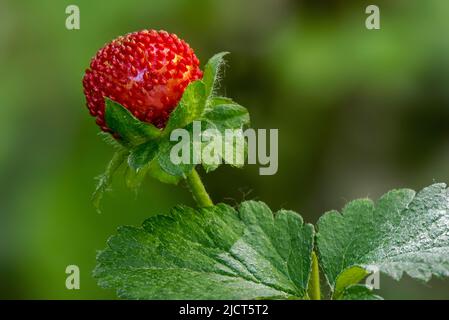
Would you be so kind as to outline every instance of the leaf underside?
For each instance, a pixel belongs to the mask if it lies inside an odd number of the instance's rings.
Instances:
[[[241,204],[238,211],[227,205],[222,204],[212,207],[197,210],[179,205],[168,215],[158,215],[146,220],[142,227],[121,227],[116,235],[109,239],[107,248],[97,255],[97,268],[93,272],[101,287],[117,289],[119,297],[133,299],[222,299],[305,298],[311,263],[311,255],[313,244],[313,226],[304,223],[301,217],[294,212],[281,210],[274,214],[264,203],[249,201]]]
[[[427,281],[433,276],[442,277],[449,277],[449,216],[448,212],[449,202],[448,191],[445,184],[434,184],[417,193],[409,189],[403,189],[390,191],[379,199],[376,204],[367,199],[355,200],[346,205],[341,214],[335,211],[330,212],[321,217],[317,226],[318,232],[316,238],[321,266],[332,289],[340,294],[347,288],[363,279],[363,268],[367,273],[375,268],[397,280],[405,273],[414,278]]]

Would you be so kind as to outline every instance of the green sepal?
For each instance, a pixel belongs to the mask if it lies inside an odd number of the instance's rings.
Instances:
[[[160,140],[150,140],[132,149],[131,150],[128,159],[128,165],[133,169],[137,171],[146,166],[155,158],[158,153],[160,146]]]
[[[219,81],[219,73],[220,69],[224,63],[223,57],[230,52],[222,52],[216,54],[208,60],[204,68],[203,82],[205,83],[206,97],[208,98],[213,95]]]
[[[132,115],[129,110],[120,104],[108,98],[105,98],[105,120],[108,127],[113,132],[119,136],[118,141],[127,148],[136,146],[151,139],[155,139],[161,135],[161,130],[160,130],[151,124],[141,121]]]
[[[179,128],[183,128],[201,117],[205,108],[206,103],[205,84],[200,80],[196,80],[188,85],[184,92],[182,97],[176,108],[172,112],[164,129],[164,135],[169,135],[172,130]]]

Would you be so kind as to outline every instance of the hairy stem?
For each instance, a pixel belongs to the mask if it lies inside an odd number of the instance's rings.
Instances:
[[[196,169],[193,169],[186,177],[186,181],[193,196],[198,205],[198,206],[203,207],[213,206],[213,203],[208,194],[203,183],[202,182],[200,177]]]
[[[312,254],[312,263],[311,276],[309,280],[308,289],[308,294],[311,300],[320,300],[321,298],[320,282],[319,269],[318,260],[315,251],[313,251]]]

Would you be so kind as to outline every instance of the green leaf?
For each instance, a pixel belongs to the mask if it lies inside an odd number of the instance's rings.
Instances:
[[[97,177],[98,182],[95,190],[92,196],[92,201],[97,211],[99,212],[101,211],[100,204],[103,196],[105,192],[109,191],[113,175],[117,170],[125,161],[128,154],[128,151],[122,148],[121,150],[115,152],[113,157],[109,163],[104,173]]]
[[[191,143],[189,144],[190,152],[190,163],[183,163],[177,164],[173,163],[170,157],[170,154],[174,145],[179,142],[166,140],[160,144],[158,153],[156,159],[160,167],[168,174],[173,176],[185,178],[187,173],[193,170],[196,165],[193,162],[192,154],[193,152],[193,144]]]
[[[203,81],[205,85],[206,92],[206,98],[213,94],[219,80],[219,72],[220,68],[224,63],[223,57],[230,52],[222,52],[216,54],[212,57],[209,60],[205,66],[204,70]]]
[[[364,285],[353,285],[345,289],[341,296],[338,300],[383,300],[383,298],[379,296],[374,294],[371,289]]]
[[[116,235],[109,239],[107,248],[98,255],[94,276],[102,287],[116,289],[119,296],[123,298],[140,299],[246,299],[269,298],[305,298],[310,273],[314,231],[312,225],[304,224],[301,217],[294,212],[281,210],[274,215],[266,205],[260,202],[249,201],[241,204],[238,211],[227,205],[222,204],[197,210],[182,206],[175,207],[169,215],[160,215],[152,217],[145,221],[142,227],[121,227]]]
[[[128,147],[131,146],[136,146],[151,139],[155,139],[161,135],[161,131],[151,124],[143,122],[136,118],[122,105],[108,98],[105,98],[105,102],[106,106],[105,115],[106,124],[112,131],[120,136],[119,142]]]
[[[205,89],[205,85],[200,79],[189,84],[185,90],[181,99],[177,106],[172,112],[166,126],[164,130],[164,134],[167,135],[173,130],[179,128],[183,128],[195,120],[200,118],[204,111],[206,102]]]
[[[223,104],[217,105],[213,108],[207,111],[204,115],[204,119],[209,121],[213,123],[219,130],[224,132],[225,129],[233,129],[242,128],[250,124],[250,118],[247,109],[240,105],[233,103],[235,104]]]
[[[364,199],[351,202],[343,209],[342,214],[335,211],[327,213],[321,217],[318,223],[317,243],[321,265],[331,287],[341,292],[344,287],[361,280],[361,274],[352,281],[344,281],[344,285],[338,284],[338,280],[349,268],[357,266],[369,271],[373,267],[397,280],[401,278],[404,272],[414,278],[426,281],[433,275],[440,277],[449,277],[449,201],[448,192],[445,184],[435,184],[424,189],[417,194],[412,190],[407,189],[393,190],[381,197],[376,204],[369,200]]]
[[[159,140],[151,140],[144,143],[132,149],[131,149],[128,161],[129,166],[135,170],[138,170],[147,165],[154,159],[157,154],[159,147]]]
[[[249,124],[249,115],[247,109],[235,103],[231,104],[216,105],[213,109],[207,110],[201,118],[194,120],[201,123],[201,131],[203,142],[197,145],[193,145],[190,141],[190,164],[173,164],[170,158],[170,154],[172,147],[181,142],[175,141],[169,141],[169,137],[164,137],[164,141],[160,142],[160,147],[156,157],[162,169],[167,173],[171,175],[185,177],[196,165],[193,160],[193,156],[194,150],[203,157],[203,152],[208,144],[218,140],[221,142],[221,148],[217,148],[217,154],[219,159],[218,163],[209,163],[202,157],[201,163],[207,172],[214,170],[223,162],[238,167],[243,166],[247,150],[246,141],[243,134],[243,130],[233,130],[236,129],[242,129]],[[193,122],[184,127],[188,132],[192,141],[194,132],[193,127]],[[226,129],[232,129],[235,136],[230,139],[226,139]],[[232,152],[224,152],[227,150],[232,150]],[[241,158],[240,162],[234,161]]]

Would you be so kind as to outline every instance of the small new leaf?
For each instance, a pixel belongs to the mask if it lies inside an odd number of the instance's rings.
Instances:
[[[443,277],[449,277],[449,196],[445,184],[434,184],[417,193],[408,189],[393,190],[381,197],[376,204],[369,200],[355,200],[346,205],[341,214],[335,211],[328,213],[321,217],[318,223],[317,243],[321,265],[328,281],[332,288],[338,292],[342,292],[349,286],[358,282],[364,276],[360,269],[370,270],[375,268],[397,280],[405,273],[412,277],[425,281],[429,280],[432,276]],[[352,275],[352,281],[348,281],[348,275]]]
[[[371,289],[364,285],[351,285],[342,292],[342,295],[336,300],[383,300],[383,298],[379,296],[374,294]]]
[[[335,289],[332,296],[333,299],[339,299],[341,295],[347,287],[358,283],[366,277],[370,273],[365,269],[358,266],[353,266],[348,268],[341,272],[337,278],[336,282]]]
[[[116,235],[109,239],[107,248],[98,255],[94,276],[102,287],[116,289],[119,297],[133,299],[247,299],[270,298],[305,298],[311,265],[311,257],[314,233],[313,226],[304,223],[301,217],[295,212],[282,210],[274,214],[264,203],[249,201],[241,204],[238,211],[227,205],[222,204],[197,210],[182,206],[175,207],[169,215],[160,215],[152,217],[145,221],[142,227],[121,227]]]

